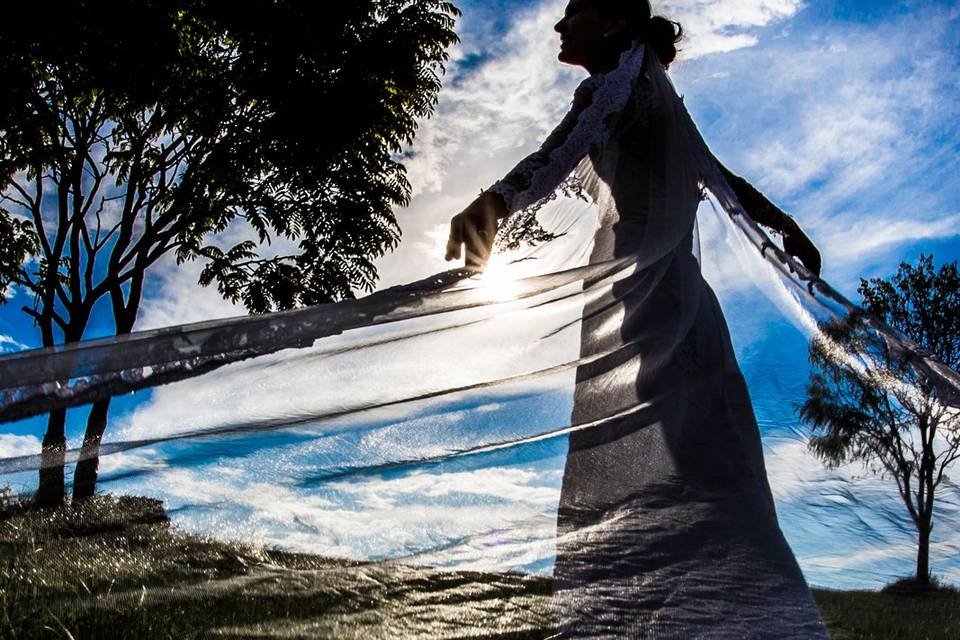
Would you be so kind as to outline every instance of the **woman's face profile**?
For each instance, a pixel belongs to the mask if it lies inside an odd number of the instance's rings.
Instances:
[[[599,59],[603,58],[609,43],[608,38],[604,35],[617,30],[618,24],[616,19],[602,16],[592,4],[586,0],[570,0],[565,9],[564,16],[553,27],[561,35],[561,44],[558,60],[564,63],[582,66],[591,71]]]

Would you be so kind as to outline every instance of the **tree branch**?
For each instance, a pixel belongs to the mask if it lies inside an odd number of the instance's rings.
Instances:
[[[38,324],[46,319],[45,314],[26,306],[22,306],[21,310],[29,316],[33,318]],[[66,331],[68,324],[64,318],[54,310],[50,310],[48,313],[49,317],[57,323],[61,330]]]

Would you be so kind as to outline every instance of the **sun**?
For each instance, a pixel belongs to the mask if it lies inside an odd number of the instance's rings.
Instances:
[[[479,288],[485,289],[493,293],[495,301],[508,301],[518,298],[521,288],[518,282],[520,275],[515,265],[511,265],[511,258],[506,253],[494,253],[481,273],[475,276]]]

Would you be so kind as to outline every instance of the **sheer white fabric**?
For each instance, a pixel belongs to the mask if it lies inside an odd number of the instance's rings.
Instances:
[[[473,576],[481,586],[472,592],[433,570],[523,571],[555,576],[549,598],[504,595],[513,608],[481,602],[472,610],[494,612],[476,627],[509,635],[557,629],[565,637],[678,638],[818,638],[826,635],[803,576],[781,533],[770,493],[751,402],[733,352],[723,315],[696,259],[696,215],[705,186],[717,220],[733,241],[720,260],[745,260],[737,270],[764,278],[763,290],[813,327],[812,318],[844,316],[856,307],[777,248],[745,214],[657,60],[638,42],[611,73],[590,77],[578,87],[571,110],[541,147],[493,186],[515,217],[550,200],[543,214],[556,238],[478,275],[458,269],[357,300],[275,314],[215,321],[0,357],[0,420],[7,422],[138,390],[118,405],[102,449],[100,490],[161,497],[178,525],[189,531],[260,541],[271,547],[372,562],[370,584],[405,575],[400,563],[432,567],[404,586],[417,613],[405,617],[404,633],[429,637],[444,613],[425,614],[420,596],[465,604],[498,581],[490,575]],[[937,388],[940,401],[960,407],[960,376],[872,319],[876,333]],[[34,483],[41,456],[26,454],[0,459],[1,484],[19,487]],[[358,601],[393,607],[393,600],[356,587]],[[588,200],[554,197],[572,179]],[[74,588],[81,608],[95,599]],[[782,406],[798,398],[765,398]],[[839,561],[832,575],[848,571]]]

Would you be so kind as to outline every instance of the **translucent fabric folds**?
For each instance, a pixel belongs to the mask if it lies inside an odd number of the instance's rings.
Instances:
[[[188,532],[317,556],[308,569],[275,562],[243,567],[223,590],[260,579],[353,595],[365,605],[335,620],[303,614],[206,630],[241,637],[460,637],[526,632],[531,637],[827,637],[803,573],[783,535],[764,460],[754,406],[802,400],[747,392],[720,304],[701,272],[711,265],[715,287],[747,273],[793,322],[813,335],[817,321],[847,316],[857,308],[779,249],[743,211],[659,63],[637,42],[607,76],[592,76],[580,86],[570,114],[542,148],[494,186],[518,221],[533,208],[553,241],[496,255],[483,273],[455,270],[360,299],[283,313],[208,322],[0,357],[0,418],[8,422],[118,396],[101,454],[99,487],[104,491],[161,498],[174,522]],[[865,328],[937,389],[940,403],[960,408],[960,376],[868,316]],[[25,493],[34,485],[40,455],[28,453],[0,460],[6,483]],[[106,585],[64,594],[59,606],[83,608],[104,598]],[[215,586],[183,580],[178,589],[203,596]],[[133,606],[141,591],[127,584],[123,604]],[[170,598],[151,586],[143,597]],[[763,362],[772,372],[782,365],[772,356]],[[557,191],[575,184],[579,198]]]

